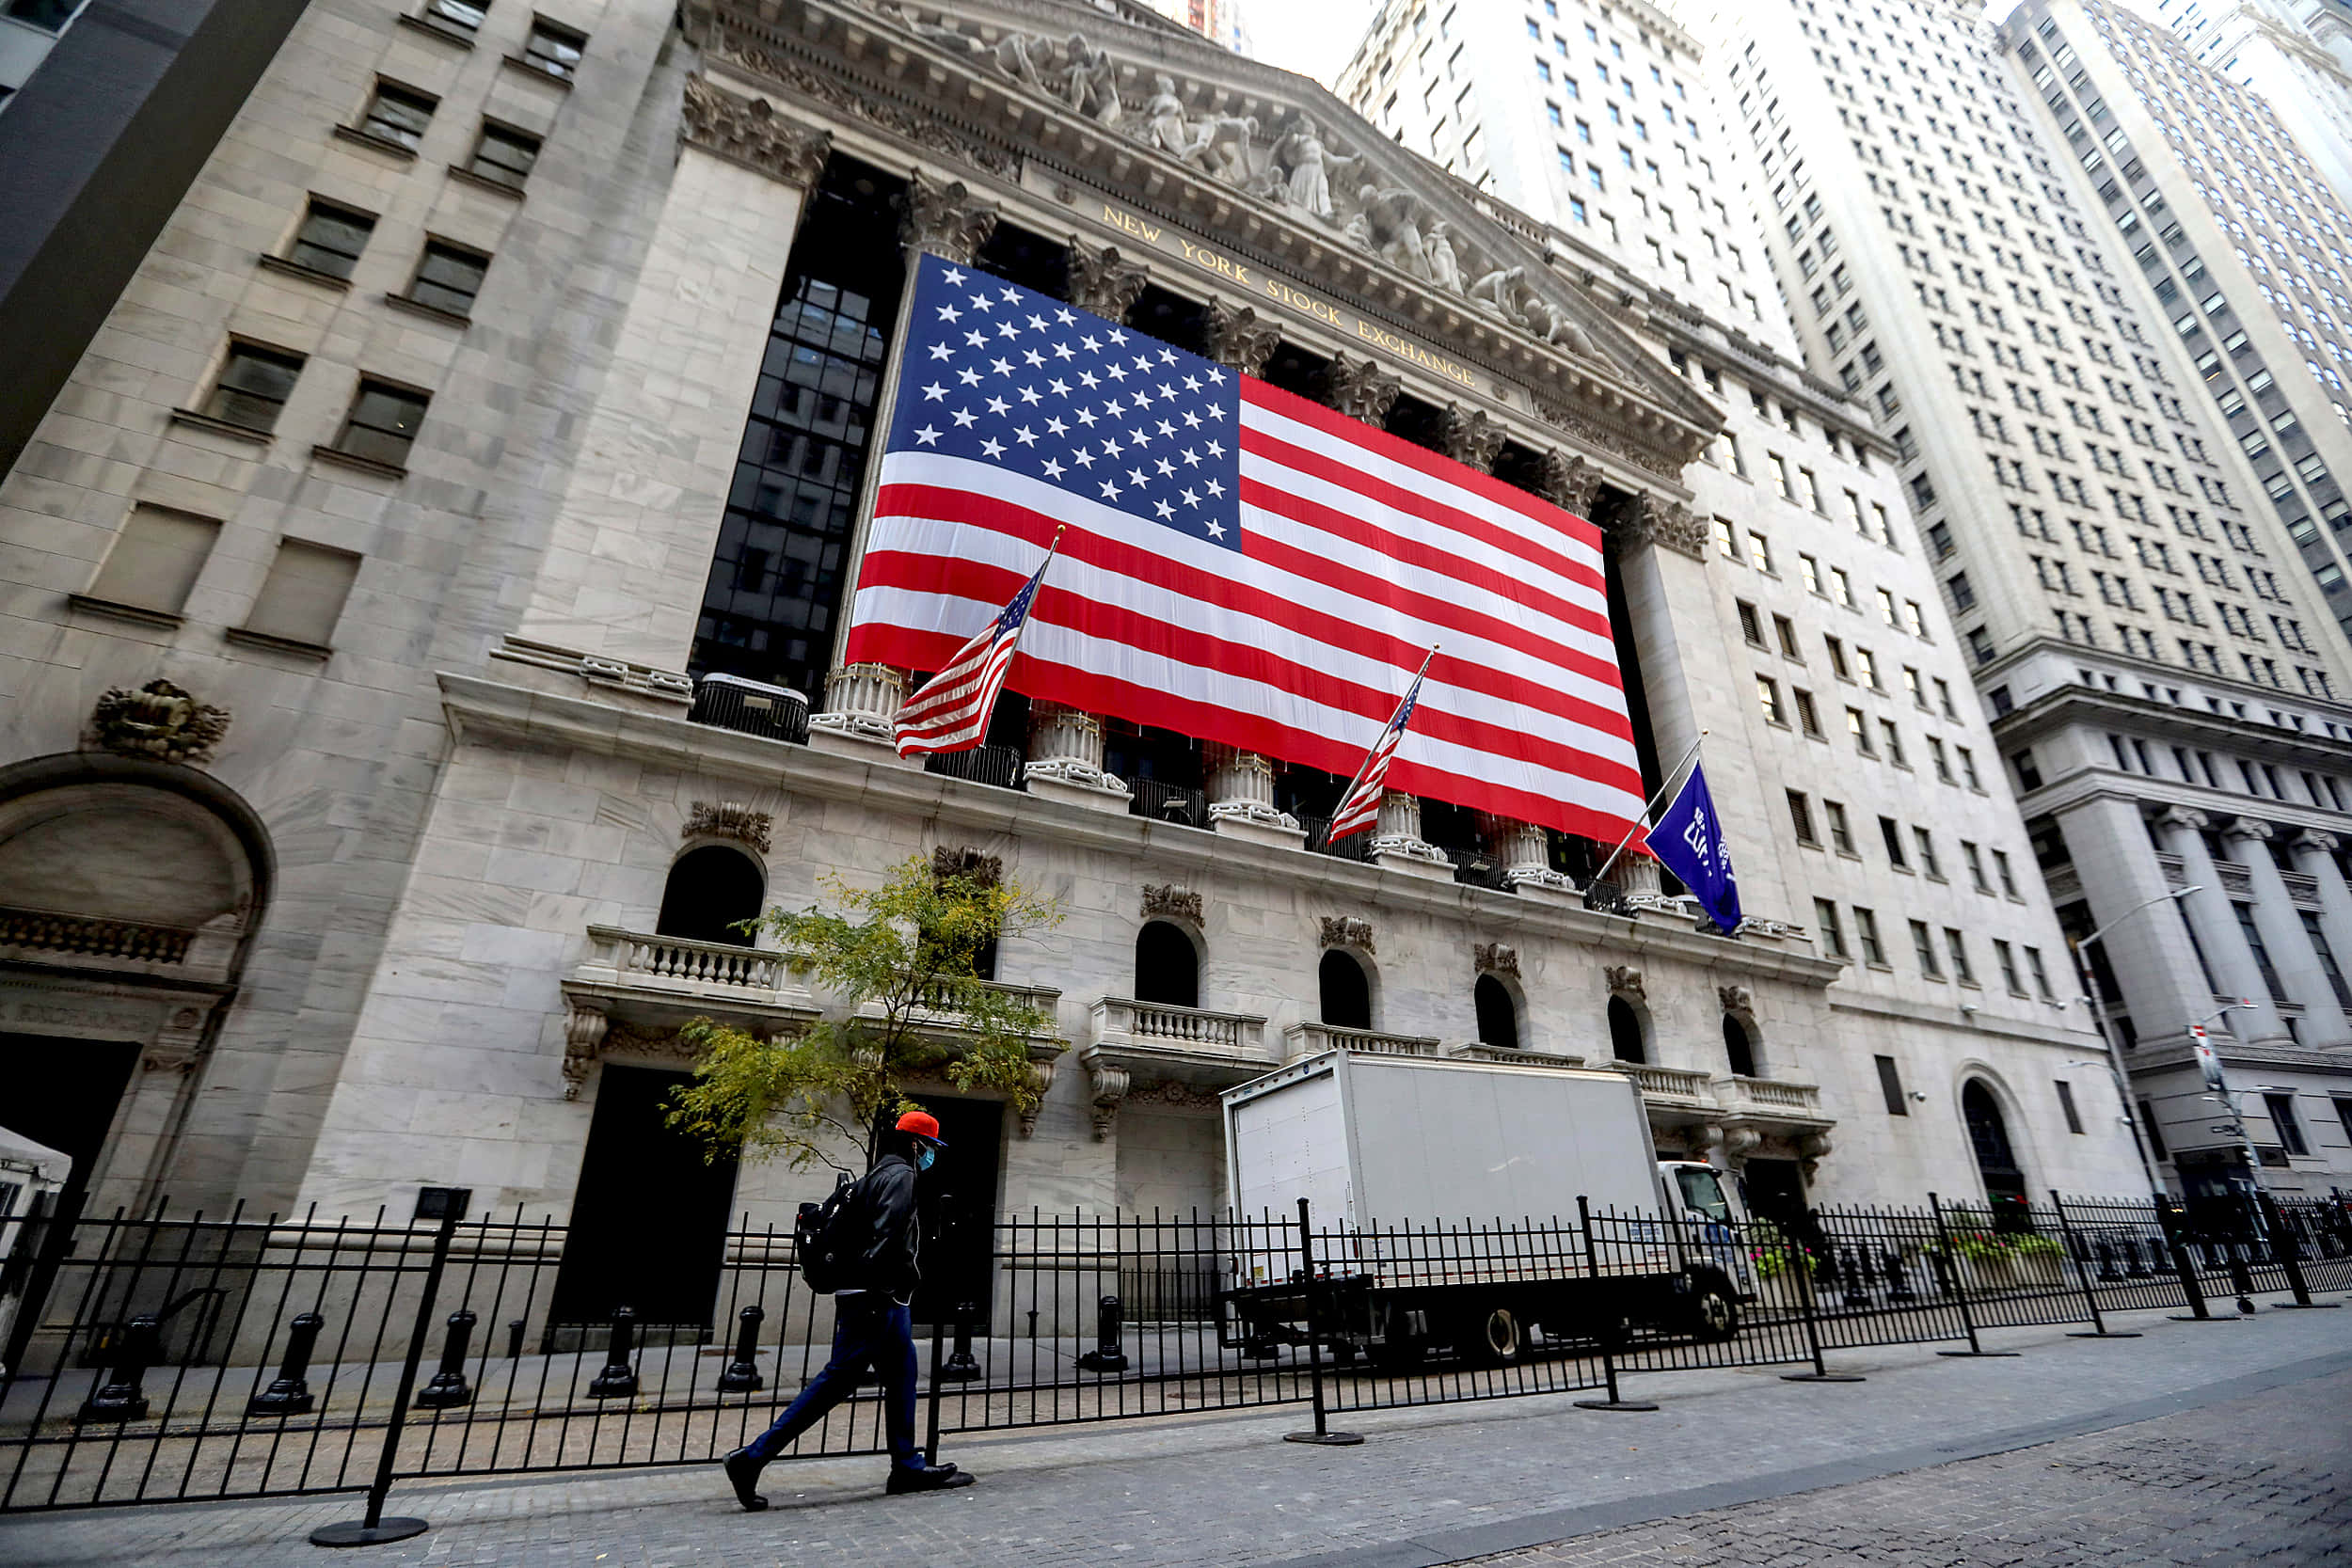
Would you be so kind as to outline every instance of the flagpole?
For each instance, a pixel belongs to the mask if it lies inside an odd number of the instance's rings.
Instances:
[[[1379,747],[1379,738],[1375,737],[1375,746],[1368,748],[1365,757],[1339,798],[1339,803],[1343,804],[1354,795]],[[1414,687],[1424,675],[1441,644],[1433,643],[1416,675],[1414,683],[1408,683],[1407,692],[1413,691]],[[1382,732],[1385,736],[1387,726],[1385,723]],[[1404,699],[1399,697],[1400,705]]]
[[[1655,795],[1645,803],[1639,821],[1630,827],[1602,865],[1594,875],[1593,880],[1601,881],[1629,843],[1632,836],[1644,827],[1698,752],[1709,731],[1702,729]]]

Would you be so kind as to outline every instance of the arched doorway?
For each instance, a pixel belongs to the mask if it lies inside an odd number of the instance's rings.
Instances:
[[[1641,1021],[1632,1006],[1624,997],[1612,997],[1606,1006],[1613,1055],[1619,1061],[1639,1064],[1646,1063],[1646,1052]]]
[[[2026,1179],[2018,1164],[2000,1106],[1991,1090],[1981,1080],[1971,1079],[1962,1091],[1962,1107],[1975,1157],[1988,1197],[1995,1203],[2025,1202],[2026,1194]]]
[[[1137,935],[1136,953],[1135,996],[1137,1001],[1187,1008],[1199,1006],[1199,954],[1190,936],[1180,927],[1164,920],[1146,923]]]
[[[1350,954],[1336,949],[1325,952],[1319,966],[1320,1019],[1326,1025],[1368,1030],[1373,1026],[1369,978],[1361,963]]]
[[[1736,1077],[1757,1077],[1753,1037],[1745,1023],[1737,1016],[1726,1013],[1723,1019],[1723,1035],[1730,1070]]]
[[[1519,1043],[1516,1006],[1507,989],[1492,974],[1478,976],[1474,989],[1474,1002],[1479,1040],[1483,1044],[1500,1049],[1518,1050]]]
[[[762,911],[765,879],[758,865],[744,852],[723,845],[705,845],[680,857],[671,868],[656,928],[657,934],[688,940],[747,946],[755,945],[755,935],[739,928],[739,923],[755,918]]]

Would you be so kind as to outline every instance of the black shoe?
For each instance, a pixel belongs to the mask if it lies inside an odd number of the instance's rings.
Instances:
[[[747,1449],[738,1449],[723,1457],[723,1465],[742,1509],[748,1512],[763,1511],[769,1507],[767,1499],[754,1489],[764,1462],[751,1455]]]
[[[950,1489],[973,1484],[978,1479],[971,1473],[960,1471],[953,1463],[936,1465],[904,1466],[893,1465],[885,1490],[893,1495]]]

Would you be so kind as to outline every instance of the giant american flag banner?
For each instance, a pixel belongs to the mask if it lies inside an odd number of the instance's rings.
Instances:
[[[847,659],[937,670],[1007,604],[1064,523],[1061,551],[1036,602],[1009,686],[1029,695],[1348,776],[1356,770],[1431,644],[1443,643],[1388,776],[1391,787],[1613,842],[1639,817],[1644,797],[1607,616],[1599,531],[1590,524],[1489,477],[1331,410],[1032,291],[927,254],[919,260],[896,398],[852,610]]]

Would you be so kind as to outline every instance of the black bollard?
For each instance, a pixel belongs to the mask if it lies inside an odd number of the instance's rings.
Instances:
[[[442,1354],[436,1373],[413,1400],[421,1407],[436,1409],[459,1407],[470,1404],[473,1395],[464,1375],[463,1365],[472,1329],[478,1319],[470,1309],[461,1308],[450,1314]]]
[[[149,1414],[150,1402],[141,1386],[144,1372],[160,1358],[160,1319],[144,1313],[132,1319],[125,1327],[113,1359],[113,1371],[109,1380],[87,1398],[76,1414],[76,1421],[121,1422],[144,1418]]]
[[[1123,1322],[1123,1307],[1118,1295],[1104,1295],[1098,1301],[1098,1344],[1096,1349],[1080,1355],[1077,1363],[1083,1370],[1098,1372],[1120,1371],[1129,1365],[1120,1343]]]
[[[587,1397],[597,1399],[632,1396],[638,1391],[638,1376],[630,1361],[634,1353],[635,1313],[631,1307],[621,1306],[615,1307],[612,1316],[607,1363],[586,1388]]]
[[[972,1323],[978,1311],[977,1304],[962,1303],[956,1309],[953,1351],[937,1374],[942,1381],[966,1382],[984,1377],[984,1370],[974,1354],[972,1347]]]
[[[315,1405],[307,1380],[308,1367],[326,1320],[317,1312],[303,1312],[289,1323],[285,1353],[277,1376],[266,1389],[253,1395],[247,1402],[248,1416],[292,1416],[309,1413]]]
[[[722,1393],[740,1393],[754,1391],[765,1386],[755,1361],[757,1335],[764,1319],[764,1309],[755,1304],[742,1307],[739,1315],[739,1330],[731,1358],[717,1381],[717,1390]]]
[[[518,1360],[523,1354],[525,1320],[509,1320],[507,1326],[506,1359]]]

